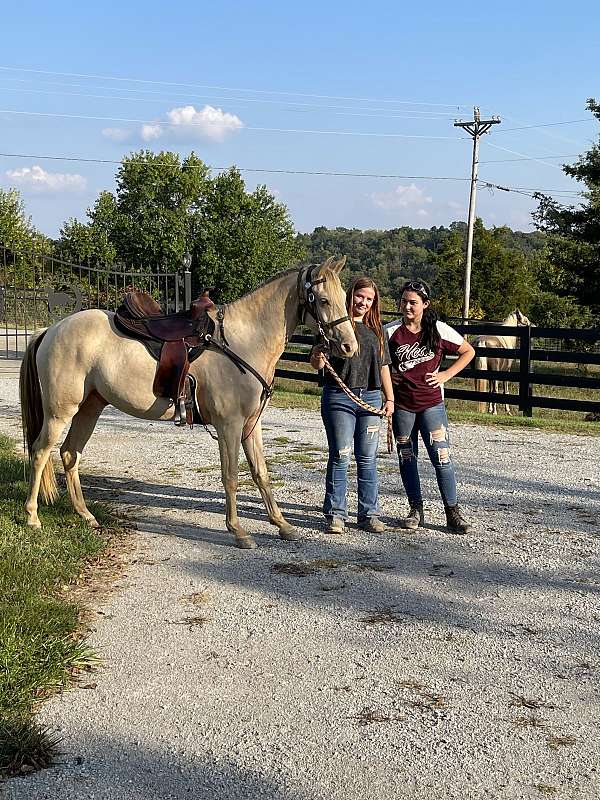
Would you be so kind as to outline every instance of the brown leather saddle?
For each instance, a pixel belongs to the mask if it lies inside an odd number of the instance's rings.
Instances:
[[[141,341],[158,363],[152,390],[156,396],[168,398],[174,403],[175,409],[174,421],[177,426],[202,422],[196,402],[196,381],[189,373],[190,364],[200,356],[211,340],[215,329],[215,323],[207,311],[216,307],[205,291],[186,311],[165,315],[160,305],[147,292],[132,290],[127,292],[121,306],[116,310],[114,319],[116,327],[127,336]]]

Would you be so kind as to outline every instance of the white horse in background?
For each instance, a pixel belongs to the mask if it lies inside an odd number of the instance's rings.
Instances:
[[[508,394],[508,384],[506,380],[499,381],[492,376],[494,371],[511,371],[514,359],[503,356],[501,352],[496,356],[476,356],[474,369],[490,370],[489,387],[488,391],[488,380],[481,378],[475,379],[476,391],[497,393],[500,385],[504,394]],[[472,343],[474,347],[506,349],[515,349],[517,345],[517,337],[499,335],[485,334],[477,337]],[[532,326],[531,321],[516,308],[501,324],[508,327],[525,326]],[[487,404],[483,402],[477,403],[479,411],[497,415],[497,402],[490,400]],[[513,415],[509,405],[505,404],[506,414]]]

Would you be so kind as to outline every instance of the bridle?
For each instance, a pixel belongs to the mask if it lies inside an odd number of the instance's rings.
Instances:
[[[318,327],[319,333],[327,342],[330,338],[324,330],[328,328],[330,335],[333,328],[338,325],[350,320],[348,314],[333,321],[329,322],[322,319],[313,289],[317,285],[326,283],[327,279],[323,276],[318,278],[314,278],[314,270],[320,268],[320,265],[314,264],[300,269],[298,276],[298,295],[300,307],[299,320],[300,324],[305,324],[306,315],[309,314],[315,321]]]

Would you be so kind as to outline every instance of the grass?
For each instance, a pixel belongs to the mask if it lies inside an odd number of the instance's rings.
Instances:
[[[43,530],[29,530],[24,525],[23,505],[26,494],[22,460],[16,455],[13,442],[0,434],[0,774],[22,774],[48,765],[57,751],[57,739],[35,721],[35,709],[39,701],[68,684],[76,674],[93,666],[98,660],[79,635],[80,607],[64,597],[66,590],[75,581],[89,560],[103,551],[108,541],[108,533],[91,529],[77,517],[64,499],[55,506],[42,509]],[[109,518],[104,509],[95,505],[92,511],[103,526]]]
[[[508,427],[514,429],[532,429],[578,435],[600,436],[600,423],[584,421],[582,413],[547,409],[534,409],[534,417],[522,417],[517,410],[513,409],[514,416],[503,414],[494,415],[473,411],[477,404],[466,401],[447,399],[449,421],[459,423],[466,423],[496,427]],[[270,404],[280,408],[298,408],[316,411],[320,409],[320,396],[318,388],[302,389],[305,385],[294,381],[278,382]],[[559,396],[571,396],[581,399],[597,399],[599,392],[563,389]],[[451,382],[454,388],[473,388],[473,382],[465,381],[463,386],[459,380]],[[554,396],[554,387],[542,387],[549,390],[546,396]]]

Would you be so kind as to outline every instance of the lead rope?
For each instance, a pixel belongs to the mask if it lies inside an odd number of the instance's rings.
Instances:
[[[365,402],[351,391],[343,382],[333,368],[322,352],[325,367],[343,392],[355,403],[364,410],[370,413],[381,417],[385,417],[385,413],[383,409],[378,409]],[[392,421],[391,417],[387,417],[387,449],[388,453],[393,453],[393,442]]]

